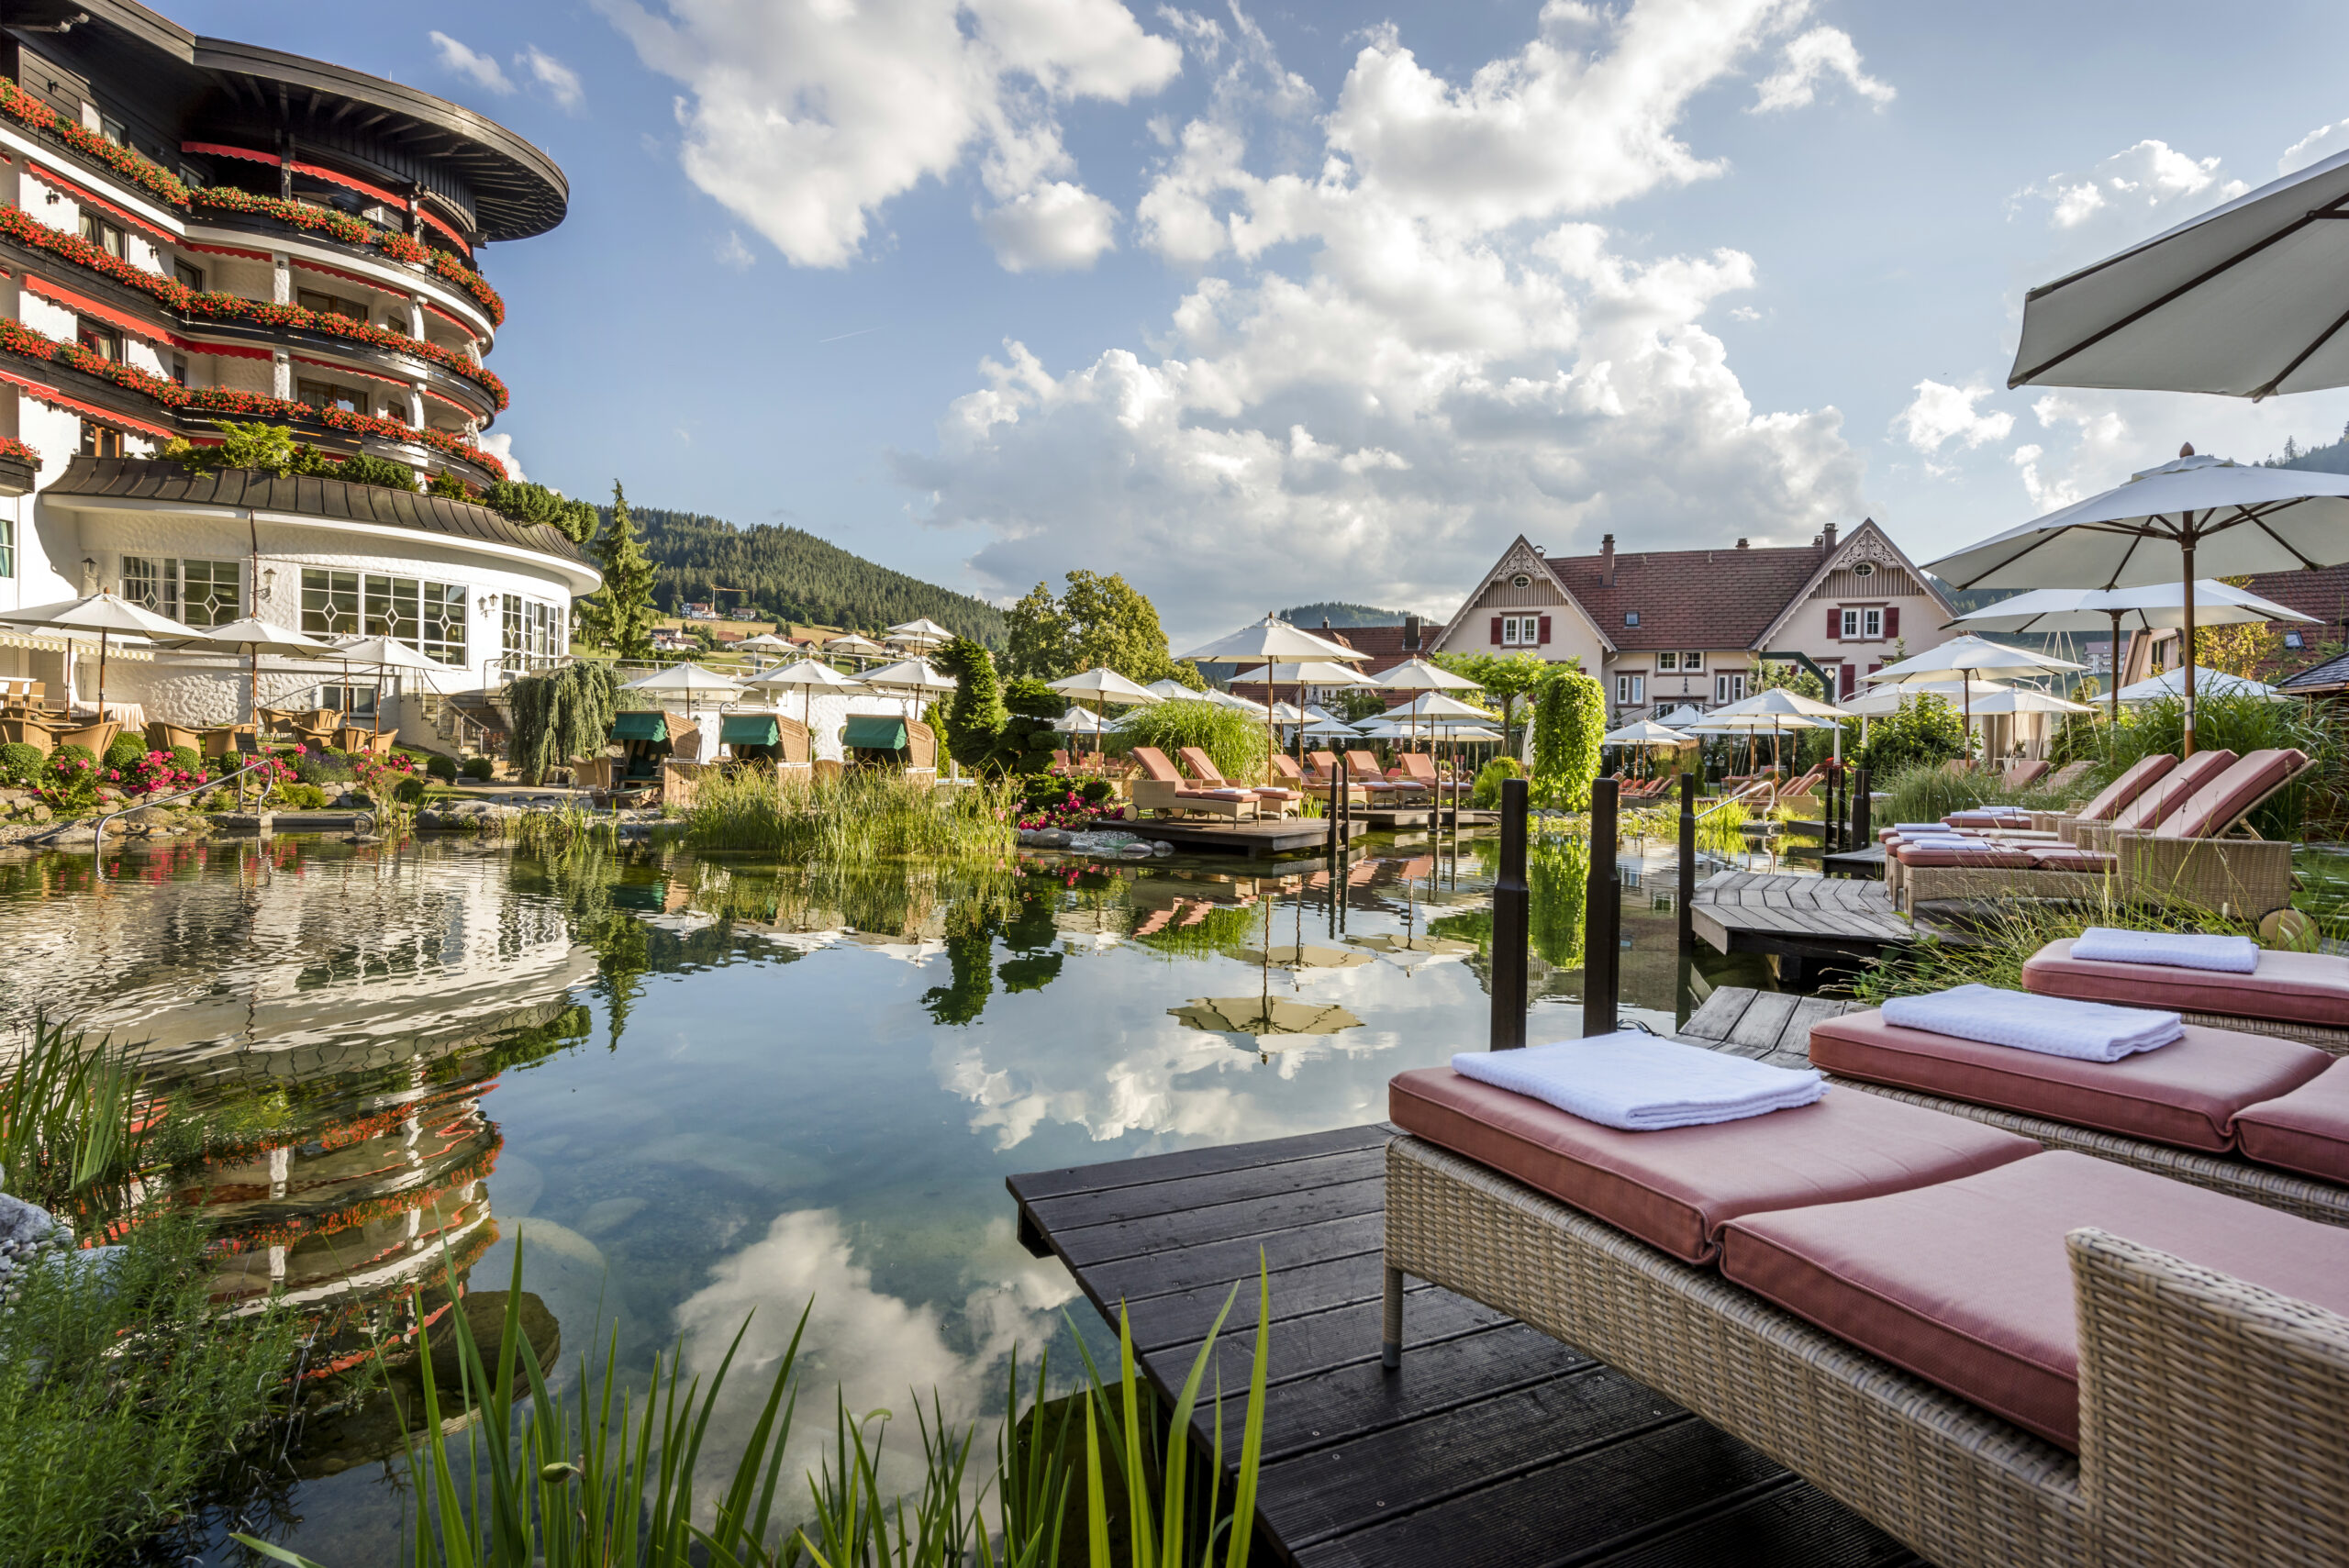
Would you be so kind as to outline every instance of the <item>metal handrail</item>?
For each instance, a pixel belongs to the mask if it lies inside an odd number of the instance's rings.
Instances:
[[[94,828],[94,873],[98,881],[103,881],[103,833],[106,825],[128,812],[193,795],[219,787],[273,762],[272,758],[257,757],[254,761],[218,779],[210,779],[193,786],[163,795],[150,795],[143,797],[134,805],[128,805],[99,818]]]
[[[1697,814],[1698,819],[1701,820],[1729,805],[1742,800],[1757,789],[1768,789],[1772,787],[1769,781],[1763,780],[1752,783],[1718,801],[1702,812]]]

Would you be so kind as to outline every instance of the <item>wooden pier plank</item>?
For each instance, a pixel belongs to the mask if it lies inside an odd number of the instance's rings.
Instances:
[[[1880,884],[1786,873],[1729,872],[1715,875],[1698,886],[1689,903],[1692,924],[1706,942],[1723,952],[1753,951],[1818,957],[1866,957],[1915,940],[1916,930],[1898,915]]]

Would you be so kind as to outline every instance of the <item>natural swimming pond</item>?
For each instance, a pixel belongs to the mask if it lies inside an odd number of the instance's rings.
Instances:
[[[852,1410],[906,1409],[912,1390],[963,1420],[999,1406],[1008,1358],[1052,1344],[1056,1369],[1076,1366],[1064,1307],[1097,1349],[1108,1340],[1057,1262],[1031,1259],[1014,1237],[1007,1173],[1378,1120],[1390,1074],[1485,1044],[1492,845],[1372,840],[1338,863],[1186,861],[1103,865],[1050,856],[969,867],[786,868],[661,849],[536,855],[456,840],[369,846],[293,838],[126,850],[95,882],[87,855],[0,862],[0,1007],[18,1025],[39,1008],[144,1041],[150,1087],[211,1129],[211,1156],[171,1179],[231,1238],[217,1289],[231,1308],[282,1292],[319,1327],[313,1369],[362,1357],[374,1338],[412,1333],[411,1290],[437,1321],[450,1270],[465,1291],[504,1291],[520,1238],[536,1343],[572,1364],[616,1328],[626,1368],[674,1345],[705,1372],[753,1308],[744,1354],[752,1369],[777,1354],[809,1301],[802,1444],[810,1463],[838,1382]],[[246,1525],[333,1568],[395,1562],[405,1500],[395,1433],[365,1411],[306,1423],[277,1483],[245,1499]],[[1666,849],[1622,856],[1624,1011],[1664,1029],[1711,984],[1769,984],[1750,961],[1677,960]],[[1578,1032],[1585,863],[1575,848],[1539,845],[1531,857],[1534,1040]],[[242,1561],[215,1519],[206,1561]],[[739,1419],[751,1418],[755,1377],[740,1381]]]

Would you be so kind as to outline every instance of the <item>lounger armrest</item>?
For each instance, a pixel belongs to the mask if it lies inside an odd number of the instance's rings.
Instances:
[[[2349,1405],[2349,1319],[2097,1229],[2085,1229],[2067,1238],[2078,1313],[2082,1489],[2108,1564],[2179,1562],[2182,1541],[2200,1544],[2198,1561],[2247,1563],[2349,1561],[2349,1513],[2338,1505],[2349,1485],[2349,1431],[2340,1415]]]
[[[2290,843],[2278,840],[2183,840],[2130,832],[2112,834],[2124,896],[2181,899],[2238,918],[2254,921],[2290,902],[2292,870]]]

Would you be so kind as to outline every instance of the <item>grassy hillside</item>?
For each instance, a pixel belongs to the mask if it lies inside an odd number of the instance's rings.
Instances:
[[[728,614],[750,618],[817,624],[871,631],[924,617],[995,648],[1003,646],[1003,612],[984,602],[874,563],[800,528],[763,525],[742,529],[712,516],[630,506],[645,549],[658,567],[654,596],[661,607],[674,612],[682,602],[709,600]],[[607,524],[609,507],[598,508]]]

